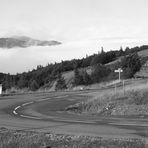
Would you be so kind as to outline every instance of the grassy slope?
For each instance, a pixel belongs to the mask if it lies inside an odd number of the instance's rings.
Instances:
[[[127,80],[125,84],[125,90],[123,90],[121,86],[120,88],[117,87],[115,93],[115,89],[110,89],[102,91],[99,95],[97,95],[92,99],[87,100],[89,101],[82,102],[76,106],[71,106],[68,108],[68,111],[83,113],[90,113],[102,115],[108,115],[106,116],[115,115],[122,115],[131,116],[131,115],[142,117],[146,115],[147,117],[148,115],[148,80],[146,79],[142,80],[138,80],[138,81],[133,80],[133,83],[131,80]]]
[[[72,82],[74,76],[74,72],[72,71],[67,72],[63,73],[63,77],[64,77],[68,86],[71,86],[71,82]],[[148,66],[148,64],[148,50],[146,50],[138,52],[138,55],[143,59],[141,60],[145,62],[143,63],[147,63]],[[140,72],[139,74],[139,72],[137,73],[139,76],[143,76],[148,77],[148,67],[147,65],[147,69],[145,66],[145,64],[144,64],[141,69]],[[121,57],[116,60],[105,65],[113,69],[115,69],[117,66],[118,62],[119,62],[121,61]],[[89,75],[91,72],[92,67],[91,66],[87,68],[86,69]]]
[[[71,89],[72,88],[72,84],[74,76],[74,71],[70,71],[62,73],[62,75],[64,78],[66,82],[67,87]],[[55,89],[56,82],[55,80],[50,88],[51,91],[54,91]],[[91,67],[86,67],[88,68],[80,69],[82,70],[86,69],[87,73],[90,74],[91,72]]]
[[[69,87],[67,88],[72,88],[72,83],[74,76],[74,72],[72,71],[67,71],[69,72],[64,72],[62,75],[66,81],[67,86]],[[146,65],[144,64],[141,69],[140,72],[137,72],[136,75],[140,77],[148,77],[148,68],[144,66]],[[148,66],[148,50],[146,50],[138,52],[139,56],[143,58],[141,59],[145,62],[143,63],[147,63]],[[114,69],[118,67],[118,62],[122,61],[121,60],[121,58],[118,58],[118,59],[114,61],[107,64],[105,65],[111,68],[112,69]],[[50,87],[50,89],[51,91],[55,90],[56,81],[55,82],[54,81]],[[89,89],[92,89],[97,87],[101,85],[96,85],[96,84],[94,85],[89,85],[91,86],[85,88]],[[92,70],[91,71],[92,67],[90,66],[84,69],[88,70],[87,71],[89,75],[90,74]]]
[[[143,77],[148,77],[148,50],[143,50],[145,51],[142,51],[138,53],[140,57],[142,57],[143,64],[139,72],[136,73],[136,76]]]

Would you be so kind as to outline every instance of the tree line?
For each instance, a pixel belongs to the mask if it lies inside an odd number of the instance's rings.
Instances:
[[[136,71],[140,68],[131,68],[136,65],[134,64],[136,61],[138,67],[140,67],[141,64],[139,56],[136,54],[139,50],[140,51],[148,49],[148,46],[144,45],[145,46],[136,47],[132,48],[126,47],[124,51],[122,47],[118,50],[111,51],[105,52],[102,46],[101,50],[97,54],[89,55],[91,56],[86,55],[86,57],[81,59],[76,59],[64,61],[62,61],[59,63],[51,63],[44,67],[40,65],[37,68],[30,71],[19,74],[13,75],[8,74],[0,73],[0,83],[2,83],[3,87],[4,90],[9,89],[13,87],[20,89],[25,88],[27,88],[34,91],[35,90],[53,82],[53,81],[58,79],[60,83],[64,81],[61,74],[63,72],[74,70],[75,77],[74,78],[73,85],[82,85],[80,84],[86,85],[99,82],[104,78],[111,77],[110,79],[114,79],[113,73],[112,75],[113,71],[114,70],[109,67],[108,67],[104,65],[115,60],[120,57],[124,57],[122,61],[123,62],[120,62],[118,66],[123,67],[124,71],[126,71],[126,74],[123,74],[127,77],[132,77]],[[85,68],[89,66],[93,67],[92,68],[92,72],[90,76],[87,72],[88,71],[82,70],[84,71],[79,71],[79,69]],[[57,86],[57,88],[61,88],[61,86]],[[66,88],[65,85],[64,88]],[[139,62],[138,64],[137,61]]]

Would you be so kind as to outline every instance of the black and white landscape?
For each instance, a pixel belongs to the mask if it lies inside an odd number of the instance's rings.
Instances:
[[[0,102],[0,148],[102,148],[148,148],[148,27],[148,15],[147,0],[44,0],[15,0],[11,1],[5,0],[0,0]]]

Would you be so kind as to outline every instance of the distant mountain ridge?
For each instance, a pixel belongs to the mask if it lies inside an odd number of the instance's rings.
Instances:
[[[7,49],[12,48],[18,47],[25,48],[32,46],[49,46],[58,45],[62,43],[54,40],[49,41],[45,40],[41,41],[42,40],[35,39],[25,36],[11,36],[13,37],[0,38],[0,48],[9,48]]]

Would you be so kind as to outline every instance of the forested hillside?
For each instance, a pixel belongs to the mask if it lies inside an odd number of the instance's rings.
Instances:
[[[13,88],[20,89],[26,88],[33,91],[38,89],[42,87],[50,87],[52,86],[54,81],[58,79],[58,82],[63,83],[65,83],[62,76],[58,74],[70,71],[74,71],[74,78],[72,82],[73,87],[74,86],[79,85],[86,85],[94,83],[97,83],[103,80],[107,80],[114,79],[117,77],[114,73],[114,69],[120,66],[124,69],[125,73],[122,74],[126,77],[133,77],[135,72],[139,70],[143,61],[141,61],[140,57],[136,53],[140,51],[142,51],[148,49],[148,45],[145,45],[140,47],[128,48],[122,49],[122,47],[118,50],[111,51],[105,52],[102,47],[101,51],[96,54],[91,55],[81,59],[74,59],[67,61],[62,61],[59,63],[51,63],[44,67],[40,65],[37,66],[37,68],[32,70],[33,71],[26,72],[19,74],[13,75],[0,73],[0,82],[2,83],[3,87],[4,90]],[[91,73],[88,73],[86,69],[87,67],[91,67]],[[61,88],[63,85],[66,89],[66,86],[62,84],[58,85],[57,83],[58,88],[62,89]],[[119,62],[115,62],[117,64],[108,64],[108,63],[114,63],[115,60]],[[133,67],[135,66],[135,61],[137,67]]]

